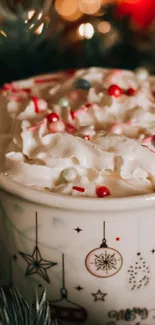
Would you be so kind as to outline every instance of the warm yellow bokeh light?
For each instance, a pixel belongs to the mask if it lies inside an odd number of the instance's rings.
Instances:
[[[33,16],[35,14],[35,10],[30,10],[28,13],[28,19],[30,20]]]
[[[42,33],[44,27],[44,23],[43,23],[36,29],[35,33],[38,35]]]
[[[110,31],[111,27],[110,23],[106,21],[103,21],[99,23],[98,26],[98,30],[102,33],[108,33]]]
[[[71,21],[75,21],[82,17],[82,15],[83,15],[79,9],[77,9],[77,11],[72,15],[63,17],[65,20],[73,22]]]
[[[60,15],[66,17],[72,16],[73,15],[77,12],[78,6],[78,0],[56,0],[55,4],[55,8]]]
[[[29,28],[30,29],[31,29],[36,25],[32,24],[31,24]]]
[[[40,20],[42,18],[43,14],[41,11],[38,15],[37,19]]]
[[[0,30],[0,34],[5,37],[7,38],[7,34],[2,30]]]
[[[79,9],[82,10],[80,11],[86,14],[90,14],[88,15],[95,14],[98,10],[99,12],[99,10],[101,6],[101,0],[78,0]]]
[[[81,24],[78,29],[78,32],[81,38],[91,39],[93,37],[94,33],[94,29],[93,25],[89,23],[84,23],[86,24]]]

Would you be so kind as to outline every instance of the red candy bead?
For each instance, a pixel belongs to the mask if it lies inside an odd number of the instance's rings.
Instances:
[[[136,90],[132,88],[129,88],[126,92],[127,95],[130,96],[134,96],[136,92]]]
[[[85,137],[84,135],[84,139],[88,141],[90,141],[91,138],[90,135],[86,135]]]
[[[48,122],[51,123],[59,121],[59,119],[60,119],[58,114],[53,112],[54,113],[50,113],[47,117]]]
[[[98,187],[96,190],[96,195],[100,198],[102,198],[110,195],[111,194],[109,190],[106,186],[100,186],[102,187]]]
[[[108,89],[108,93],[110,96],[119,97],[123,94],[123,92],[121,88],[117,85],[113,84],[115,85],[111,85]]]

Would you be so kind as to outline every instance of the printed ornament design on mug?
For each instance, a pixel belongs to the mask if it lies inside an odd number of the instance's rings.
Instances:
[[[76,303],[69,300],[68,297],[68,291],[66,287],[65,278],[65,265],[64,254],[62,254],[62,286],[60,290],[60,298],[56,300],[52,301],[50,301],[51,313],[51,314],[54,319],[58,319],[59,324],[63,325],[68,324],[69,321],[72,325],[79,325],[84,323],[87,319],[87,312],[84,307],[83,307]]]
[[[105,237],[105,220],[103,223],[103,239],[101,244],[100,247],[94,249],[86,255],[85,263],[87,270],[94,276],[101,278],[105,278],[113,276],[119,272],[122,267],[123,263],[123,258],[121,254],[115,249],[110,247],[108,247],[106,238]]]
[[[38,245],[38,216],[36,211],[36,215],[35,222],[36,220],[35,229],[35,246],[33,251],[32,254],[22,253],[24,252],[19,252],[19,253],[21,256],[26,262],[28,266],[26,271],[25,276],[29,276],[35,274],[39,275],[42,279],[48,283],[50,283],[49,277],[47,273],[47,269],[48,269],[56,265],[57,265],[57,263],[45,260],[46,259],[43,259],[40,251]]]
[[[128,268],[128,282],[131,289],[131,290],[135,291],[145,287],[149,284],[150,280],[150,269],[148,265],[148,264],[143,257],[139,251],[136,256],[136,258],[135,263]]]

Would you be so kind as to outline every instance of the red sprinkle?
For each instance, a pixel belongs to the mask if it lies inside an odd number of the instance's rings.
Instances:
[[[55,77],[56,78],[52,77],[54,78],[51,77],[49,78],[39,78],[34,80],[35,85],[36,84],[40,84],[49,83],[56,82],[60,81],[60,79]]]
[[[146,145],[142,145],[142,147],[146,148],[153,153],[155,153],[155,151],[151,149],[147,146]]]
[[[84,139],[89,141],[91,139],[90,135],[86,135],[84,138]]]
[[[106,186],[102,186],[97,188],[96,189],[96,195],[100,198],[102,198],[110,195],[111,194],[109,190]]]
[[[120,237],[116,237],[115,239],[116,241],[120,241]]]
[[[149,136],[144,139],[144,143],[149,143],[153,141],[155,141],[155,135],[151,135],[153,136]]]
[[[76,128],[74,126],[69,123],[68,124],[67,122],[66,127],[68,133],[72,133],[76,131]]]
[[[74,111],[71,111],[70,114],[73,120],[76,118],[76,115]]]
[[[53,112],[54,113],[50,113],[47,117],[48,122],[51,123],[59,121],[60,119],[59,115],[57,113]]]
[[[39,113],[39,108],[38,101],[38,97],[34,96],[31,98],[34,104],[35,109],[35,113]]]
[[[29,88],[25,88],[21,89],[21,91],[28,93],[27,94],[31,93],[31,89]]]
[[[73,186],[73,190],[80,191],[78,192],[83,192],[84,193],[85,192],[85,188],[76,186]]]
[[[117,85],[113,84],[115,85],[111,85],[108,89],[108,93],[110,96],[119,97],[123,94],[123,92],[121,88]]]
[[[136,92],[136,90],[132,88],[129,88],[126,92],[127,95],[130,96],[134,96]]]

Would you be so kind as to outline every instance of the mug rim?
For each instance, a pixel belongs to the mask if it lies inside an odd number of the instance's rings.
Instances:
[[[135,209],[149,208],[155,205],[155,193],[126,197],[109,198],[109,197],[101,199],[92,197],[76,197],[68,195],[43,191],[43,190],[39,189],[35,189],[16,182],[4,175],[0,175],[0,190],[16,196],[21,199],[40,205],[42,205],[59,209],[64,209],[80,211],[102,212],[107,211],[111,212],[124,211],[122,210],[129,211]]]

